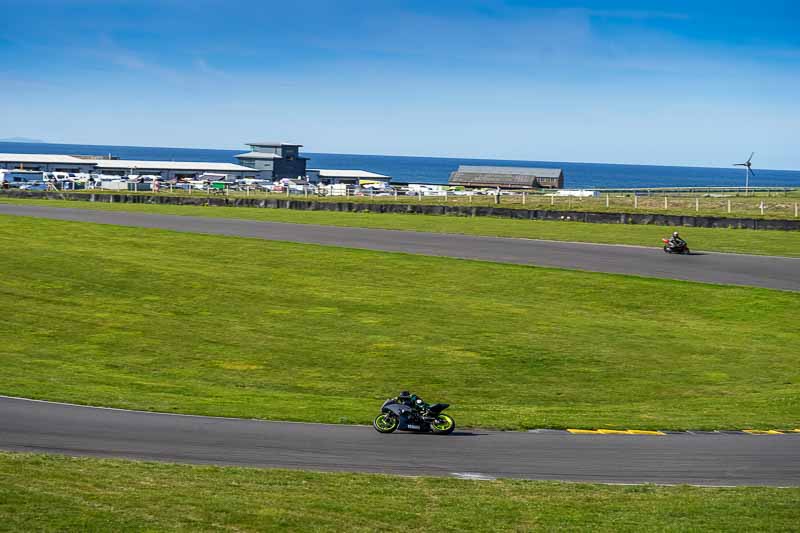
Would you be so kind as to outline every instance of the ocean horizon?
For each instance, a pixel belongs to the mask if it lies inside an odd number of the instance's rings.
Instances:
[[[302,156],[310,158],[307,168],[345,169],[360,169],[391,176],[394,181],[434,184],[446,184],[450,174],[461,165],[475,165],[562,168],[565,175],[565,188],[577,189],[604,188],[686,187],[725,187],[744,186],[745,173],[742,167],[686,167],[682,166],[512,160],[495,159],[325,153],[301,152]],[[167,161],[237,162],[234,156],[247,150],[158,147],[17,142],[0,142],[0,153],[40,153],[74,155],[111,155],[124,159]],[[800,187],[800,171],[760,169],[756,166],[749,184],[754,187]]]

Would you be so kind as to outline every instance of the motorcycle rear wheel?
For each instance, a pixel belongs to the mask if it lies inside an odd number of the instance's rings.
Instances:
[[[448,415],[444,414],[440,414],[437,418],[438,422],[437,421],[431,422],[431,428],[433,433],[439,435],[445,435],[449,434],[453,432],[455,428],[455,422],[453,418]]]
[[[373,422],[373,426],[378,432],[383,433],[392,433],[399,427],[399,421],[396,416],[392,416],[386,413],[381,413],[375,418]]]

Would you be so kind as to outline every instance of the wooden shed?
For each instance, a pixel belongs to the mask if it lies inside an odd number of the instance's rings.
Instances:
[[[513,167],[477,166],[460,165],[457,171],[450,174],[449,185],[479,188],[524,189],[553,188],[564,188],[564,175],[562,169]]]

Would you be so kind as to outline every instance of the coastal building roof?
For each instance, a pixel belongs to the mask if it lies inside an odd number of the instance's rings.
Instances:
[[[482,166],[460,165],[457,172],[462,173],[489,174],[501,174],[527,176],[557,178],[563,174],[563,170],[558,168],[543,168],[521,167],[493,166]]]
[[[462,165],[450,175],[449,184],[478,187],[523,188],[550,187],[563,188],[563,169],[541,168],[486,166],[476,166]]]
[[[244,159],[280,159],[283,157],[274,153],[262,152],[258,152],[253,151],[244,153],[234,156],[235,158]]]
[[[348,178],[371,179],[389,179],[390,176],[380,174],[362,170],[352,170],[330,169],[309,169],[309,171],[318,172],[320,177],[337,178]]]
[[[49,154],[24,154],[0,153],[0,162],[7,163],[53,163],[60,164],[90,164],[93,162],[69,155]]]
[[[277,142],[263,141],[261,142],[249,142],[244,144],[251,146],[278,147],[285,146],[296,147],[300,147],[304,145],[297,143]]]
[[[92,162],[95,163],[98,169],[160,169],[170,170],[235,171],[254,171],[252,168],[236,164],[229,163],[207,162],[189,162],[167,161],[125,160],[96,160]]]

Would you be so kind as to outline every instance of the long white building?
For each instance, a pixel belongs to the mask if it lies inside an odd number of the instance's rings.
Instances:
[[[68,155],[50,154],[20,154],[0,153],[0,169],[18,169],[49,172],[92,173],[121,176],[135,174],[159,175],[165,179],[194,178],[203,173],[215,173],[226,174],[231,178],[257,178],[261,176],[258,170],[241,165],[230,163],[129,160],[117,159],[90,159]]]
[[[68,155],[48,154],[22,154],[0,153],[0,169],[7,169],[28,170],[50,172],[71,172],[69,173],[82,172],[86,173],[95,172],[96,161],[92,160],[88,160]]]

